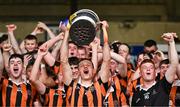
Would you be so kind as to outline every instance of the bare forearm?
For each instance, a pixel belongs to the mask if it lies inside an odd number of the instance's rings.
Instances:
[[[168,82],[171,83],[173,82],[175,78],[174,79],[177,70],[175,69],[177,69],[178,61],[178,55],[176,49],[174,40],[172,41],[170,41],[169,44],[169,50],[168,54],[170,51],[170,56],[169,57],[170,61],[170,65],[168,69],[165,74],[165,76]]]
[[[48,34],[51,39],[55,37],[56,37],[54,33],[48,28],[47,30],[46,30]]]
[[[55,43],[61,39],[60,36],[62,35],[59,35],[49,40],[42,45],[48,45],[49,48],[53,46]]]
[[[27,52],[24,45],[24,40],[23,40],[20,45],[20,49],[22,53],[26,53]]]
[[[66,31],[65,34],[64,41],[63,39],[62,45],[60,51],[61,55],[60,56],[61,58],[59,59],[63,62],[68,62],[68,43],[69,31]]]
[[[53,66],[55,62],[55,58],[48,52],[44,57],[45,62],[50,66]]]
[[[177,51],[175,46],[175,42],[173,41],[169,43],[170,53],[170,60],[171,64],[177,66],[179,60],[178,57]],[[168,54],[169,54],[169,53],[168,52]]]
[[[103,60],[100,72],[99,72],[101,79],[103,82],[107,82],[110,76],[110,70],[109,66],[110,62],[110,51],[108,43],[105,43],[103,49]]]
[[[118,54],[112,51],[111,50],[110,54],[112,58],[122,64],[123,64],[127,63],[125,59],[126,58],[124,58]]]
[[[93,46],[92,49],[92,59],[91,59],[93,63],[95,71],[97,70],[98,66],[98,56],[97,49],[98,47],[97,46]]]
[[[10,40],[15,51],[15,53],[21,54],[20,47],[19,49],[19,44],[17,42],[16,38],[14,37],[14,33],[12,32],[8,32],[10,39]]]
[[[8,61],[10,56],[9,52],[3,52],[3,56],[4,66],[7,71],[8,71]]]
[[[69,85],[71,83],[72,79],[72,72],[70,66],[68,62],[68,43],[69,31],[65,31],[65,36],[63,40],[61,49],[60,50],[61,54],[60,55],[60,60],[62,65],[63,75],[63,80],[64,84]]]
[[[60,40],[52,51],[51,53],[54,58],[56,59],[60,50],[62,42],[61,40]]]

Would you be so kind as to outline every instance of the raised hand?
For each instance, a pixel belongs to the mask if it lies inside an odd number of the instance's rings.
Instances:
[[[65,24],[64,22],[63,24],[62,20],[59,25],[60,32],[61,31],[63,32],[68,31],[68,29]]]
[[[42,22],[38,22],[38,23],[37,27],[45,30],[49,29],[46,24]]]
[[[27,66],[29,62],[32,58],[32,55],[25,55],[24,58],[24,65]]]
[[[175,34],[177,33],[165,33],[161,36],[165,41],[169,42],[173,42],[175,40],[173,39],[179,37]]]
[[[109,26],[107,22],[108,21],[102,21],[98,23],[102,24],[103,34],[104,39],[104,43],[108,43],[108,36],[107,29]]]
[[[10,25],[6,25],[6,26],[8,30],[8,32],[14,32],[12,31],[16,30],[17,26],[14,24],[8,24]]]
[[[100,46],[100,39],[97,37],[94,38],[94,39],[90,44],[91,47],[98,46]]]
[[[45,24],[42,22],[38,22],[37,26],[36,27],[31,34],[34,35],[45,33],[43,32],[46,31],[49,29],[46,24]]]
[[[107,22],[108,21],[103,20],[105,21],[101,21],[96,24],[98,25],[102,25],[102,27],[108,28],[109,26]]]
[[[102,25],[102,27],[108,28],[109,26],[107,22],[108,21],[102,21],[100,22]]]
[[[41,34],[44,32],[42,28],[36,27],[32,33],[30,33],[34,35]]]

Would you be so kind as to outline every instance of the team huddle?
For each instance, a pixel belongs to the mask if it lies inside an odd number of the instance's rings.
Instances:
[[[89,107],[98,106],[174,106],[180,106],[180,67],[179,60],[174,39],[177,38],[176,33],[165,33],[160,37],[167,43],[168,51],[168,57],[166,58],[163,53],[158,49],[154,40],[148,40],[144,42],[144,51],[139,54],[135,66],[131,62],[131,49],[128,44],[117,41],[110,44],[108,40],[108,33],[107,33],[109,25],[106,21],[101,21],[104,40],[102,45],[100,45],[100,40],[97,36],[89,45],[84,45],[80,46],[69,39],[69,30],[63,23],[59,27],[61,32],[56,36],[44,23],[39,22],[31,34],[27,35],[19,45],[15,37],[14,32],[17,28],[15,24],[7,25],[7,34],[3,34],[0,38],[0,106],[35,106],[39,107],[44,106],[91,106]],[[38,42],[37,37],[36,36],[45,32],[47,32],[50,39],[44,42]]]

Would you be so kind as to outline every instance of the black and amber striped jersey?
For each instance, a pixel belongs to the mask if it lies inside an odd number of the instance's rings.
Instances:
[[[122,87],[118,77],[117,76],[113,76],[109,84],[110,85],[108,91],[106,93],[105,100],[104,98],[103,105],[107,107],[122,106],[127,105],[127,102],[126,97],[122,89]]]
[[[2,105],[0,106],[24,106],[22,107],[27,106],[33,106],[33,102],[36,100],[37,96],[38,95],[36,90],[33,86],[28,83],[22,82],[21,84],[17,85],[10,80],[2,78],[1,81],[1,90],[0,88],[2,96],[1,96],[2,101]]]
[[[69,87],[67,91],[67,96],[66,100],[68,100],[71,107],[72,106],[79,106],[77,107],[84,106],[88,106],[92,107],[97,106],[101,106],[99,107],[103,106],[103,100],[106,94],[106,90],[108,89],[108,83],[101,83],[103,82],[99,79],[98,81],[94,82],[91,86],[87,87],[82,86],[81,84],[76,81],[72,81],[72,82]]]
[[[66,93],[65,88],[63,89],[56,89],[46,88],[45,94],[41,96],[44,96],[40,98],[43,98],[44,102],[43,100],[44,104],[42,105],[51,107],[53,106],[60,107],[66,106]]]

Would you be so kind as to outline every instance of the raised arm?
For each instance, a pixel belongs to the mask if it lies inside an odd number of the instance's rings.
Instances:
[[[93,42],[91,42],[90,47],[91,45],[92,52],[92,56],[91,60],[92,60],[94,66],[94,70],[97,71],[98,65],[98,54],[97,49],[98,51],[98,46],[100,42],[98,39],[99,38],[95,38]]]
[[[6,25],[8,32],[10,40],[12,44],[13,48],[15,52],[16,53],[21,54],[22,53],[19,47],[19,45],[14,35],[14,29],[15,31],[17,27],[15,26],[17,25],[11,24],[10,25]]]
[[[42,47],[47,46],[49,48],[53,46],[56,42],[62,39],[62,36],[64,36],[64,33],[60,33],[59,35],[49,40],[40,46]],[[48,54],[44,56],[44,59],[49,66],[53,66],[55,62],[55,58],[51,55],[52,54],[48,52]]]
[[[47,41],[43,44],[41,45],[46,45],[50,48],[57,42],[63,39],[64,33],[65,32],[61,32],[60,34],[53,38]]]
[[[171,83],[174,81],[175,73],[176,75],[176,70],[178,63],[178,55],[176,50],[174,38],[177,37],[176,33],[164,33],[162,36],[163,40],[164,39],[167,43],[168,41],[169,47],[168,46],[169,50],[168,53],[170,53],[169,60],[170,58],[170,65],[168,69],[165,74],[165,76],[168,82]]]
[[[103,83],[104,82],[105,83],[106,81],[107,83],[110,76],[110,67],[109,69],[110,61],[110,50],[108,42],[108,37],[107,30],[106,30],[108,26],[107,22],[105,21],[101,22],[102,24],[102,25],[104,40],[103,55],[103,61],[101,66],[101,70],[99,71],[99,75]]]
[[[120,77],[126,77],[127,75],[127,63],[125,59],[125,58],[118,54],[112,51],[110,52],[111,58],[112,58],[117,61],[119,62],[117,69],[119,74],[122,76]]]
[[[24,39],[20,44],[20,49],[22,53],[26,53],[27,51],[25,48],[25,47],[24,43],[25,45]]]
[[[62,65],[63,76],[63,80],[64,84],[69,85],[71,83],[72,79],[72,72],[70,66],[68,62],[68,45],[69,31],[63,24],[61,27],[61,28],[64,32],[65,34],[62,44],[60,51],[61,52],[60,56],[60,60]]]
[[[112,51],[110,51],[111,58],[112,58],[122,64],[123,64],[127,63],[125,59],[125,58],[118,54]]]
[[[12,49],[12,45],[8,43],[4,43],[6,44],[3,44],[3,56],[4,66],[6,70],[7,71],[8,71],[9,65],[8,66],[8,62],[10,55],[10,50]]]
[[[61,47],[62,41],[60,40],[53,49],[51,53],[54,58],[57,59],[58,58],[59,60],[58,56],[61,54],[59,52]]]
[[[37,57],[33,66],[31,73],[30,79],[31,83],[35,86],[37,90],[40,94],[44,94],[46,89],[46,86],[40,81],[38,77],[39,77],[38,73],[40,69],[40,64],[42,59],[44,55],[46,55],[48,50],[47,47],[47,46],[43,47],[40,47],[40,49],[38,51]]]
[[[46,24],[42,22],[38,22],[38,23],[37,27],[46,31],[47,31],[48,34],[51,39],[55,37],[55,34],[50,30]]]

